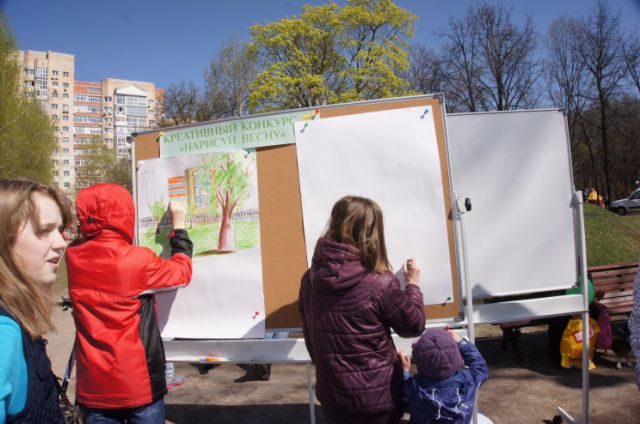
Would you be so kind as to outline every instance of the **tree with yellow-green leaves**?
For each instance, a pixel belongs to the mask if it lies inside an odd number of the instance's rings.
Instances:
[[[17,51],[16,42],[5,16],[0,12],[0,178],[30,178],[45,183],[52,183],[52,162],[51,157],[56,147],[52,125],[46,113],[40,109],[39,105],[33,97],[27,97],[19,90],[20,78],[20,69],[17,59]]]
[[[411,93],[409,85],[401,76],[408,67],[408,41],[413,35],[416,16],[410,12],[395,5],[392,0],[348,0],[343,8],[334,3],[318,6],[304,5],[302,14],[262,25],[256,25],[251,28],[252,42],[249,49],[257,58],[261,70],[252,83],[249,104],[251,111],[264,111],[316,106],[334,103],[382,98],[405,95]]]

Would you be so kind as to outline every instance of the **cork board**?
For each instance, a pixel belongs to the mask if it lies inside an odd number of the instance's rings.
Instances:
[[[298,293],[301,275],[307,270],[307,259],[304,236],[296,150],[296,145],[285,145],[257,149],[257,162],[263,281],[267,329],[286,328],[300,328],[301,324],[297,308]],[[459,288],[455,248],[451,192],[445,138],[443,101],[437,96],[420,96],[413,97],[320,107],[320,119],[354,114],[422,106],[431,106],[433,110],[441,167],[449,243],[449,251],[454,298],[452,303],[425,306],[426,319],[446,319],[460,316]],[[137,135],[134,140],[133,161],[137,165],[137,161],[159,157],[158,131]]]

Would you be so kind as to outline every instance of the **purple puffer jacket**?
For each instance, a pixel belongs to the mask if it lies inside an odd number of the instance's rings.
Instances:
[[[417,285],[407,285],[406,291],[401,290],[399,281],[391,272],[379,273],[366,270],[360,263],[358,248],[321,238],[314,254],[312,267],[303,275],[300,292],[299,307],[302,318],[306,346],[316,367],[316,394],[326,415],[335,420],[350,414],[376,414],[388,412],[401,407],[403,378],[402,368],[390,332],[391,327],[401,337],[419,336],[424,330],[425,321],[422,293]]]

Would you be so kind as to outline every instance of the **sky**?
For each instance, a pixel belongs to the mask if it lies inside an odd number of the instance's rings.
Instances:
[[[304,4],[326,4],[329,0],[109,0],[0,0],[0,9],[5,13],[22,50],[56,51],[75,55],[76,81],[99,81],[105,78],[115,78],[151,82],[161,89],[184,80],[202,84],[204,71],[223,45],[234,38],[240,41],[250,41],[250,27],[255,24],[262,24],[299,14]],[[434,48],[441,44],[433,31],[446,29],[450,17],[463,17],[470,5],[477,4],[479,0],[396,0],[396,4],[417,15],[416,32],[412,42]],[[595,8],[595,0],[486,0],[490,4],[501,4],[512,9],[512,19],[519,24],[532,15],[538,34],[544,35],[549,24],[559,16],[585,17]],[[640,34],[640,0],[608,0],[612,10],[620,13],[620,20],[623,30]]]

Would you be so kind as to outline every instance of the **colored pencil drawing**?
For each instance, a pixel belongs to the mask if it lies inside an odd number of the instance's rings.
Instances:
[[[167,196],[171,200],[184,203],[186,210],[186,226],[193,242],[195,256],[227,254],[259,246],[259,212],[257,206],[257,185],[255,151],[236,150],[189,157],[163,159],[161,164],[154,163],[152,168],[141,174],[141,186],[139,214],[139,244],[148,247],[165,257],[170,254],[168,238],[171,230],[166,215]],[[165,180],[167,187],[159,187]]]

